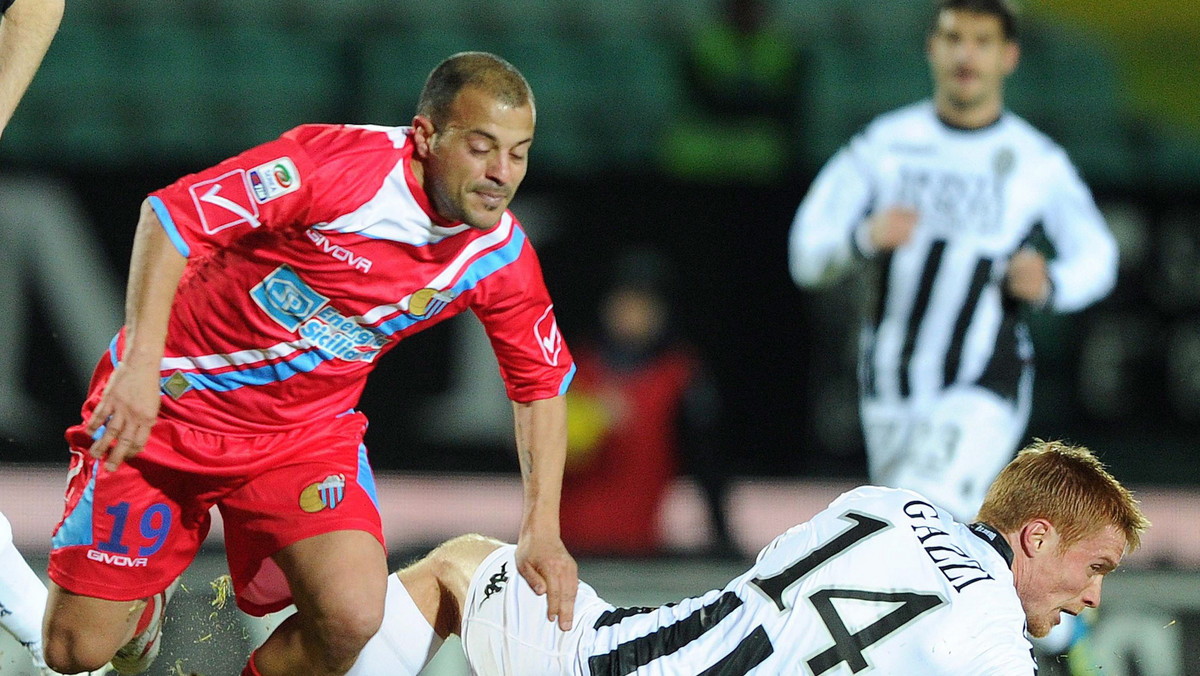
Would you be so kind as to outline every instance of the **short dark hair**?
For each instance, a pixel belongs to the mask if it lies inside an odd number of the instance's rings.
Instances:
[[[941,12],[951,10],[965,11],[980,14],[994,16],[1000,20],[1005,40],[1013,41],[1017,40],[1017,13],[1009,0],[937,0],[936,9],[931,24],[931,32],[936,31]]]
[[[443,60],[429,75],[419,98],[416,113],[430,118],[436,128],[444,123],[453,102],[461,90],[467,87],[477,87],[496,99],[508,105],[518,107],[528,103],[531,107],[535,106],[532,90],[522,74],[509,62],[498,56],[485,52],[471,51],[457,53]]]

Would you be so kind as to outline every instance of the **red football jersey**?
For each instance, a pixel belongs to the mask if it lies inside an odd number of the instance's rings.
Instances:
[[[507,211],[496,226],[484,232],[437,216],[411,171],[411,128],[305,124],[274,140],[150,194],[150,202],[174,244],[188,260],[172,309],[162,368],[162,414],[201,428],[232,433],[269,432],[338,414],[355,406],[376,359],[405,337],[470,308],[482,322],[493,345],[509,397],[523,403],[564,393],[576,368],[559,331],[537,257],[515,217]],[[123,332],[114,339],[109,357],[116,362],[123,346]]]

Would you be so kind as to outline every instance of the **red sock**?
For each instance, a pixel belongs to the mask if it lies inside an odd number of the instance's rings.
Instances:
[[[252,652],[245,667],[241,673],[241,676],[262,676],[254,665],[254,653]]]

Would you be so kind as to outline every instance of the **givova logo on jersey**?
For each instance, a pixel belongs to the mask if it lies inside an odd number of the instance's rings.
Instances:
[[[358,324],[355,320],[342,315],[336,308],[327,305],[329,299],[311,288],[290,266],[283,264],[274,270],[250,291],[251,298],[277,323],[307,340],[325,353],[347,361],[373,361],[381,349],[390,342],[390,338]]]

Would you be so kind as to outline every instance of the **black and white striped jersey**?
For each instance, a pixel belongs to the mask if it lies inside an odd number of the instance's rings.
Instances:
[[[998,535],[981,525],[969,527],[954,522],[914,491],[865,486],[842,495],[817,516],[779,536],[760,553],[754,567],[722,589],[659,608],[614,608],[586,613],[592,628],[581,642],[580,673],[596,676],[725,676],[790,674],[821,676],[857,674],[986,675],[1031,676],[1037,670],[1024,631],[1025,619],[1009,567],[1012,552]]]
[[[1048,307],[1058,311],[1076,311],[1105,296],[1116,282],[1117,246],[1088,190],[1062,148],[1018,116],[1006,111],[994,124],[975,130],[956,129],[938,119],[932,101],[923,101],[878,117],[823,167],[799,207],[790,232],[789,255],[792,278],[801,286],[812,287],[837,277],[855,258],[865,257],[878,268],[876,306],[864,323],[862,359],[863,396],[892,400],[934,395],[950,383],[978,384],[1013,399],[1022,368],[1031,362],[1033,352],[1015,302],[1005,297],[1003,282],[1009,258],[1041,228],[1056,252],[1048,267],[1053,288]],[[910,241],[892,252],[873,254],[861,226],[871,213],[893,206],[916,209],[920,217]]]

